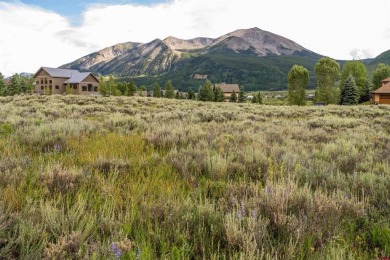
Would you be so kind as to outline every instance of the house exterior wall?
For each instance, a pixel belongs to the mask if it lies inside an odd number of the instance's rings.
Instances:
[[[90,75],[84,79],[80,84],[79,89],[79,94],[83,95],[87,95],[98,94],[98,90],[99,82],[91,75]]]
[[[373,99],[373,103],[376,104],[390,104],[390,93],[388,94],[374,94]]]
[[[379,94],[379,104],[390,104],[390,94]]]
[[[66,90],[67,83],[65,83],[69,78],[52,77],[43,69],[41,69],[34,78],[35,84],[35,93],[40,94],[64,94]],[[97,79],[92,75],[88,75],[80,84],[77,83],[69,84],[73,90],[73,94],[89,95],[98,93],[98,87],[99,83]]]

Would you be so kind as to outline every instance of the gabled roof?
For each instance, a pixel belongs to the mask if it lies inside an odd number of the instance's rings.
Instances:
[[[390,94],[390,82],[388,83],[387,83],[381,87],[371,93],[378,94]]]
[[[41,69],[46,71],[49,75],[53,77],[64,78],[71,78],[72,76],[72,74],[76,74],[80,73],[80,72],[76,70],[64,69],[53,68],[45,67],[41,67],[34,75],[33,77],[35,78],[37,74],[41,71]]]
[[[92,73],[89,72],[86,72],[82,73],[76,73],[72,74],[70,78],[64,82],[67,83],[73,84],[76,83],[80,83]]]
[[[383,83],[390,82],[390,77],[387,78],[382,80],[381,83]]]
[[[234,91],[234,92],[238,93],[240,91],[239,88],[238,84],[229,84],[223,83],[221,84],[214,84],[215,88],[219,88],[225,93],[229,93]]]

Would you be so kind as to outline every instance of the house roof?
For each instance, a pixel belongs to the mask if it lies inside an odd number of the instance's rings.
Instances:
[[[90,72],[78,73],[80,72],[71,74],[71,76],[67,81],[66,79],[65,83],[75,84],[73,83],[80,83],[87,77],[91,74]]]
[[[390,82],[388,83],[387,83],[381,87],[371,93],[378,94],[390,94]]]
[[[76,74],[80,73],[80,72],[76,70],[64,69],[53,68],[45,67],[41,67],[34,75],[33,77],[35,78],[37,74],[41,71],[41,69],[45,70],[49,75],[53,77],[64,78],[71,78],[72,76],[72,74]]]
[[[223,83],[221,84],[214,84],[215,88],[220,88],[223,92],[228,93],[233,92],[233,91],[237,93],[240,91],[239,88],[238,84],[229,84]]]
[[[383,83],[390,82],[390,77],[387,78],[382,80],[381,83]]]

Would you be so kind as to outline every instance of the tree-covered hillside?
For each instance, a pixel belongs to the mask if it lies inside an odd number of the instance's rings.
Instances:
[[[203,80],[197,80],[193,78],[193,74],[208,75],[209,81],[216,82],[236,83],[245,87],[246,91],[259,90],[281,90],[287,88],[287,75],[292,66],[296,64],[304,67],[308,69],[310,74],[309,88],[314,88],[316,84],[314,70],[314,65],[321,56],[312,54],[308,55],[302,54],[299,56],[271,56],[261,57],[232,53],[226,53],[224,54],[209,54],[183,60],[175,65],[172,71],[161,75],[157,77],[138,77],[133,79],[137,85],[143,85],[150,86],[156,81],[161,85],[170,78],[177,89],[185,91],[191,88],[196,89],[203,84]],[[122,78],[122,80],[128,80],[128,78]]]

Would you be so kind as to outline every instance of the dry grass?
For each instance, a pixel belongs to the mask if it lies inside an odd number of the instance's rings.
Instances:
[[[0,255],[5,258],[53,258],[192,259],[371,259],[390,255],[390,193],[390,106],[320,107],[263,106],[251,104],[207,103],[193,101],[131,97],[17,96],[0,98]]]

